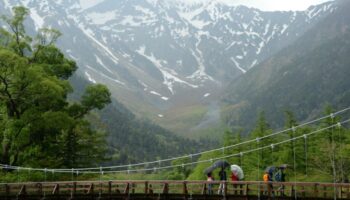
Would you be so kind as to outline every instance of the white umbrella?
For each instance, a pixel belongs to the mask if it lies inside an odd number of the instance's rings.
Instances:
[[[232,173],[236,175],[239,179],[240,180],[242,180],[244,178],[244,174],[243,171],[240,166],[236,165],[231,165],[231,169]]]

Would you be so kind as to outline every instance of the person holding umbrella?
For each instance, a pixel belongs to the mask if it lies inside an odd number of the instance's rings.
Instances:
[[[209,180],[209,174],[211,178],[212,177],[212,173],[215,169],[219,168],[222,170],[219,173],[220,180],[222,181],[226,181],[226,173],[224,169],[230,166],[230,165],[227,161],[223,160],[218,160],[215,162],[209,167],[204,170],[204,174],[206,174]],[[225,182],[221,183],[220,184],[220,185],[218,193],[220,194],[224,189],[224,184]]]
[[[285,171],[285,169],[288,167],[286,166],[288,165],[284,164],[280,166],[276,174],[275,175],[275,181],[280,182],[284,182],[286,181],[285,176],[286,176]],[[281,184],[281,185],[278,189],[283,197],[284,195],[284,184]]]
[[[226,172],[223,166],[222,166],[220,171],[219,172],[220,181],[223,181],[221,182],[220,182],[219,191],[218,189],[218,194],[223,194],[225,185],[225,182],[222,182],[227,180]]]
[[[231,165],[231,181],[239,181],[243,179],[244,177],[244,175],[243,171],[240,166],[236,165]]]

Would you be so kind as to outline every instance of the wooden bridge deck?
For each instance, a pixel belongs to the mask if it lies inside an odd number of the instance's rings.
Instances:
[[[304,183],[300,182],[296,183],[287,182],[283,183],[278,183],[274,182],[269,184],[253,181],[228,182],[186,181],[83,181],[81,182],[52,182],[30,183],[22,183],[0,184],[0,200],[10,200],[14,199],[33,200],[53,199],[54,200],[81,200],[86,199],[107,200],[127,200],[131,199],[138,200],[144,199],[148,200],[175,200],[179,199],[186,200],[218,200],[224,199],[228,200],[267,199],[282,199],[280,200],[293,199],[350,199],[350,184],[318,183]],[[218,194],[219,187],[220,183],[224,184],[222,192]]]

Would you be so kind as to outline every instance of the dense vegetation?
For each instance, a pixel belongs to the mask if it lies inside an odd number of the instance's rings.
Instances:
[[[293,129],[290,128],[299,126],[292,112],[285,112],[285,129],[292,129],[268,138],[255,140],[276,132],[272,130],[268,122],[266,120],[265,115],[262,111],[258,117],[255,127],[249,134],[249,136],[242,136],[242,130],[234,133],[227,131],[223,140],[226,147],[231,145],[238,144],[244,141],[250,140],[254,141],[247,144],[236,146],[232,148],[227,148],[224,152],[219,151],[202,155],[201,160],[207,160],[213,158],[218,158],[228,156],[226,160],[232,164],[239,164],[243,169],[246,176],[245,180],[262,180],[263,171],[269,166],[279,166],[283,164],[288,164],[287,175],[289,181],[294,181],[295,179],[299,181],[331,181],[344,182],[348,180],[350,160],[350,147],[349,143],[350,139],[349,132],[349,122],[345,123],[340,126],[336,123],[348,120],[339,116],[329,117],[312,124]],[[207,162],[196,166],[193,173],[189,177],[189,179],[204,179],[203,170],[211,164]],[[327,106],[324,116],[331,116],[332,110]],[[251,150],[255,151],[241,155],[240,152],[248,152]],[[261,150],[254,150],[261,147],[267,147]],[[286,141],[295,137],[299,139]],[[219,173],[214,173],[217,179]],[[315,133],[308,136],[309,133]]]
[[[14,7],[12,17],[1,16],[3,20],[7,25],[10,32],[2,28],[0,30],[0,140],[1,144],[0,153],[0,164],[39,167],[69,167],[95,164],[104,160],[106,151],[105,144],[105,133],[94,130],[90,127],[90,123],[84,118],[91,110],[101,109],[110,102],[110,93],[106,87],[99,84],[88,86],[82,96],[80,102],[67,102],[67,95],[73,90],[67,79],[73,74],[77,67],[74,61],[67,59],[55,45],[55,41],[59,38],[60,34],[57,30],[44,28],[38,31],[37,37],[33,38],[26,34],[23,23],[29,11],[23,7]]]

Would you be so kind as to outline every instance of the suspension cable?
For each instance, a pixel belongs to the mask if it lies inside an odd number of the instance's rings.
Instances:
[[[130,172],[128,173],[134,172],[149,171],[154,170],[167,169],[175,167],[179,167],[183,165],[185,166],[190,165],[208,162],[211,162],[222,159],[249,153],[262,150],[267,148],[271,148],[271,144],[269,144],[269,145],[245,151],[243,151],[239,153],[229,155],[218,158],[213,159],[213,158],[206,160],[192,162],[180,164],[178,165],[172,165],[164,166],[157,168],[145,168],[141,169],[125,170],[115,170],[105,171],[105,173],[123,173]],[[273,144],[275,146],[276,146],[292,141],[303,138],[306,136],[309,136],[323,131],[342,124],[349,123],[350,119],[337,123],[328,127],[322,128],[300,136],[296,136],[292,138]],[[71,171],[56,169],[46,169],[52,171],[54,170],[57,173],[71,173],[78,172],[78,171],[83,174],[94,174],[101,173],[98,171],[82,171],[78,169],[70,169]],[[44,171],[44,169],[37,168],[33,168],[14,166],[4,165],[0,164],[1,167],[5,169],[23,170]]]

